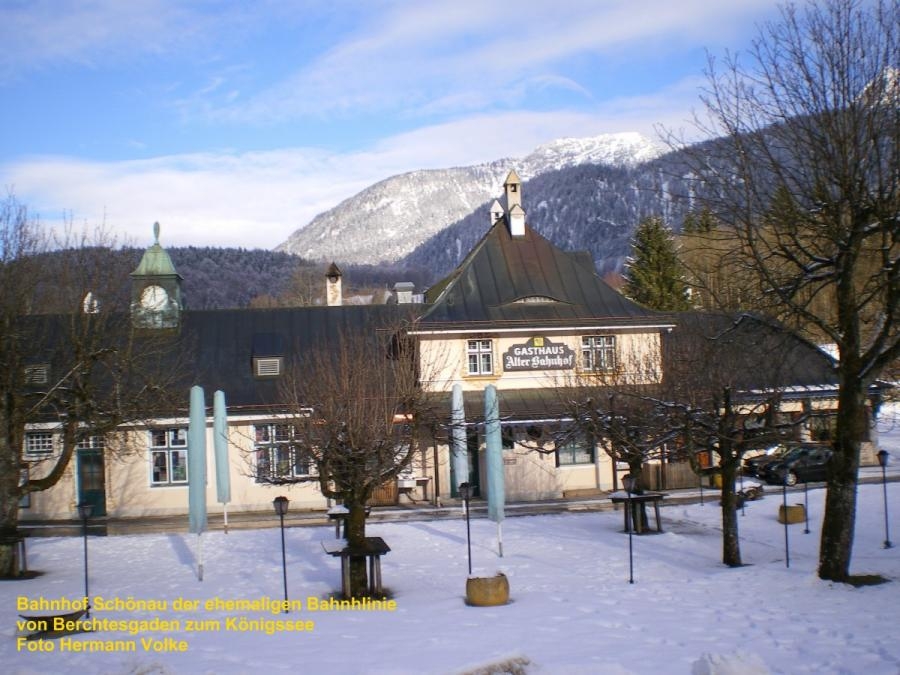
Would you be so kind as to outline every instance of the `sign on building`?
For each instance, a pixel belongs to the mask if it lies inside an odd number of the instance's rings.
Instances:
[[[522,344],[513,344],[503,355],[503,367],[505,371],[559,370],[570,369],[574,368],[576,355],[574,351],[566,345],[561,343],[555,343],[545,337],[534,337]]]

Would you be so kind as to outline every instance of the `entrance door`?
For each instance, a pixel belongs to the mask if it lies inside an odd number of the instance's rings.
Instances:
[[[104,457],[101,449],[79,449],[77,454],[78,490],[79,503],[92,504],[92,517],[106,516],[105,481]]]

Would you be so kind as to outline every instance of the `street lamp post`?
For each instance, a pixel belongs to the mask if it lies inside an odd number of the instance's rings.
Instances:
[[[633,571],[633,550],[632,535],[635,525],[635,514],[632,505],[632,493],[636,482],[634,476],[627,474],[622,477],[622,482],[627,494],[627,501],[628,517],[625,519],[628,524],[629,558],[629,583],[634,584]]]
[[[77,512],[79,517],[82,521],[83,547],[84,571],[84,592],[86,612],[86,618],[90,619],[89,582],[88,551],[87,536],[87,522],[92,514],[92,505],[88,503],[79,503],[77,506]]]
[[[473,575],[472,574],[471,537],[470,536],[470,520],[469,503],[473,492],[472,487],[467,481],[458,485],[458,491],[461,498],[463,499],[465,507],[467,539],[468,565],[469,576]]]
[[[805,525],[804,534],[810,534],[809,523],[809,518],[808,495],[808,481],[804,481],[804,503]]]
[[[886,465],[887,467],[889,453],[882,449],[877,454],[878,461],[882,471],[882,477],[884,501],[885,538],[883,546],[886,549],[892,547],[889,534],[889,524],[888,505],[886,483]]]
[[[287,587],[286,564],[284,524],[284,517],[288,510],[289,500],[283,496],[278,496],[273,501],[273,507],[280,520],[282,559],[283,578],[284,600],[283,612],[288,613],[288,594]]]
[[[789,523],[786,492],[788,478],[790,472],[786,471],[782,481],[783,495],[783,512],[784,532],[786,563],[786,567],[790,568],[789,543]]]

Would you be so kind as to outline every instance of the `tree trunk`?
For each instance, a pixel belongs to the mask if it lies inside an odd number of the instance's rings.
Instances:
[[[829,464],[827,493],[820,546],[819,577],[831,581],[844,582],[848,581],[854,535],[860,445],[867,432],[866,424],[865,385],[859,378],[846,377],[842,372],[836,428],[836,436],[833,446],[834,454]]]
[[[637,458],[630,456],[628,461],[629,469],[629,473],[635,480],[634,494],[644,494],[643,475],[643,463],[642,458]],[[647,532],[649,529],[649,520],[646,509],[646,503],[641,502],[632,512],[632,516],[636,522],[632,524],[632,528],[641,532]]]
[[[344,503],[349,512],[346,527],[346,536],[349,547],[363,547],[365,543],[366,507],[364,502],[359,503],[355,500],[348,501]],[[366,596],[368,592],[366,557],[354,556],[349,558],[350,572],[350,598],[358,598]]]
[[[721,499],[723,534],[723,563],[731,567],[737,567],[742,565],[737,514],[737,504],[735,492],[735,481],[740,455],[733,451],[721,454],[720,464],[722,485],[721,486]]]
[[[0,521],[0,578],[13,578],[19,576],[15,538],[17,533],[18,515],[18,504],[19,500],[14,490],[11,495],[8,491],[0,490],[3,494],[0,510],[2,517]]]
[[[19,482],[20,478],[19,455],[20,434],[15,432],[12,411],[14,404],[10,395],[2,398],[0,409],[0,431],[4,435],[0,440],[0,578],[11,578],[19,575],[16,563],[16,544],[10,539],[17,534],[20,495]]]

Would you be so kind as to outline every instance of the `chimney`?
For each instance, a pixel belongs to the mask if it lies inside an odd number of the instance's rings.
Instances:
[[[520,237],[525,235],[525,211],[518,203],[509,210],[509,228],[511,236],[516,237]]]
[[[413,300],[413,292],[415,285],[411,282],[398,282],[393,286],[397,304],[410,304]]]
[[[503,217],[503,209],[499,201],[495,199],[490,209],[490,224],[493,225],[494,224]]]
[[[342,286],[341,281],[342,273],[333,261],[326,272],[326,303],[329,307],[342,305]]]
[[[515,171],[511,170],[508,175],[504,184],[505,193],[508,217],[508,223],[511,236],[516,237],[524,236],[525,232],[525,212],[521,203],[521,181]]]

